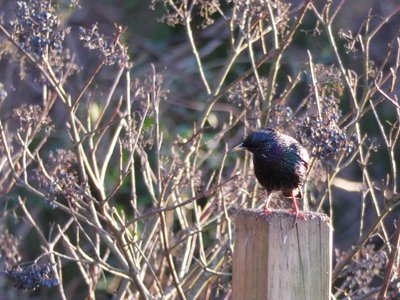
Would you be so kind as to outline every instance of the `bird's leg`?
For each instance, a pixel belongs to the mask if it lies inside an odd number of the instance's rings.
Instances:
[[[297,204],[295,195],[293,191],[292,190],[291,197],[292,195],[293,209],[290,209],[290,213],[294,214],[295,218],[294,222],[292,226],[292,227],[296,224],[299,217],[301,217],[304,221],[305,219],[305,217],[303,213],[299,211]]]
[[[267,199],[266,199],[263,211],[263,214],[269,215],[267,214],[272,214],[272,212],[269,208],[269,204],[271,193],[267,192]]]

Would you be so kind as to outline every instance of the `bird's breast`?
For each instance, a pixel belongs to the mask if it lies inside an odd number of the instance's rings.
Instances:
[[[286,190],[294,189],[298,187],[301,182],[301,178],[299,176],[296,171],[296,166],[285,160],[280,157],[264,155],[255,154],[253,157],[255,175],[260,184],[269,192],[273,191]]]

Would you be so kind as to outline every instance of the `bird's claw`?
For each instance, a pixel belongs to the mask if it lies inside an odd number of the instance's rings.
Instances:
[[[264,208],[262,212],[262,214],[268,215],[272,214],[272,210],[271,210],[268,208]]]
[[[294,215],[294,221],[291,227],[292,229],[297,223],[298,218],[300,218],[306,221],[306,217],[305,217],[304,213],[303,213],[298,210],[294,209],[290,209],[289,212],[290,214]]]
[[[303,212],[299,211],[300,210],[290,209],[289,212],[294,215],[298,218],[300,217],[301,219],[306,220],[306,218]]]

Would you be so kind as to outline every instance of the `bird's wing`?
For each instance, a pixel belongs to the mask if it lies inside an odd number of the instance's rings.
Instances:
[[[297,142],[292,143],[289,147],[294,150],[293,152],[297,155],[300,160],[308,167],[309,157],[307,150],[303,147],[296,141]]]
[[[307,150],[295,139],[290,136],[282,134],[283,138],[281,140],[283,144],[282,147],[290,149],[290,155],[294,158],[300,159],[305,165],[307,168],[309,160],[309,156]]]

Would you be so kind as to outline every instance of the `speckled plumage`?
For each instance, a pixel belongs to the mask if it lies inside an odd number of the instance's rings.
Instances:
[[[265,129],[256,131],[248,135],[243,142],[237,147],[243,148],[253,153],[253,159],[255,175],[260,184],[266,189],[268,196],[274,191],[282,191],[284,196],[293,198],[294,212],[298,215],[298,211],[295,197],[301,198],[301,193],[300,188],[305,181],[308,165],[309,157],[305,148],[295,139],[287,135],[279,133],[272,129]],[[269,212],[268,204],[269,196],[264,211]]]

